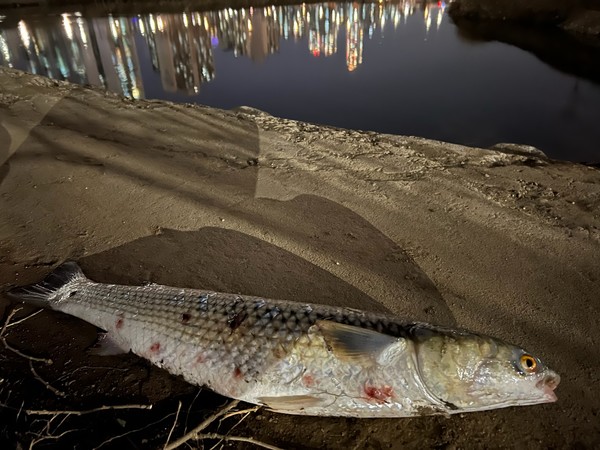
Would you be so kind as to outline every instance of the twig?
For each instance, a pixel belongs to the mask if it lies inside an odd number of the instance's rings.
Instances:
[[[29,360],[30,361],[43,362],[49,365],[53,364],[53,361],[50,359],[35,357],[25,354],[10,345],[6,340],[4,336],[0,336],[0,339],[4,345],[6,349],[7,349],[24,358]]]
[[[221,421],[222,421],[228,418],[236,415],[247,414],[258,411],[262,406],[257,405],[251,408],[246,409],[237,411],[234,411],[224,415],[221,417]]]
[[[236,407],[239,403],[239,400],[233,400],[219,411],[210,416],[189,432],[169,445],[165,446],[163,450],[173,450],[185,443],[189,440],[195,439],[198,434],[204,429],[211,424],[220,417],[228,413],[232,409]]]
[[[198,389],[194,398],[190,404],[187,411],[186,416],[184,431],[184,434],[187,433],[188,425],[189,415],[194,404],[198,397],[202,391],[202,388],[201,388],[199,389]]]
[[[257,410],[251,411],[253,410],[248,410],[238,421],[237,423],[230,428],[229,427],[228,433],[229,433],[244,421],[251,413],[256,411]]]
[[[231,412],[223,416],[219,420],[219,427],[221,426],[222,422],[228,418],[238,415],[243,414],[243,417],[238,420],[238,422],[227,430],[228,435],[253,412],[255,412],[262,407],[260,406],[254,406],[254,407],[243,410]],[[220,440],[209,450],[213,450],[219,446],[223,442]]]
[[[32,450],[35,445],[41,442],[48,440],[58,440],[65,435],[74,431],[79,431],[76,429],[67,430],[59,434],[53,434],[51,431],[52,424],[55,419],[60,416],[55,415],[46,420],[43,428],[40,433],[29,432],[27,433],[33,435],[32,439],[29,446],[29,450]],[[69,417],[70,416],[66,415],[60,421],[54,428],[54,433],[56,433]],[[36,423],[39,420],[35,420],[32,425]]]
[[[77,431],[79,430],[75,429],[70,429],[72,430],[67,430],[62,433],[58,435],[46,435],[32,440],[29,446],[29,450],[32,450],[35,445],[43,441],[48,440],[56,440],[61,438],[65,435],[72,432]]]
[[[58,430],[63,424],[68,418],[69,420],[69,415],[65,415],[63,418],[55,428],[55,431],[59,431]],[[57,417],[58,416],[54,416],[48,421],[49,425],[53,420],[53,419]]]
[[[8,322],[4,328],[8,328],[19,324],[35,316],[43,311],[43,309],[38,309],[38,310],[30,314],[29,315],[14,322],[9,323]],[[17,308],[13,311],[15,311],[15,313],[22,309],[23,308]]]
[[[177,410],[173,424],[171,428],[164,446],[166,449],[171,438],[173,432],[177,424],[177,422],[181,408],[183,402],[179,401]]]
[[[259,410],[262,406],[254,406],[254,407],[239,411],[229,413],[221,418],[219,422],[219,427],[223,420],[228,418],[240,414],[244,414],[233,426],[228,429],[228,434],[230,433],[246,419],[250,414]]]
[[[31,360],[29,361],[30,369],[35,378],[42,383],[45,387],[51,391],[56,395],[62,397],[66,397],[65,393],[57,389],[52,386],[39,375],[36,371],[33,365],[33,363]]]
[[[222,444],[223,441],[222,440],[218,440],[209,450],[214,450],[220,445],[221,445],[221,449],[225,448],[224,447]]]
[[[81,411],[71,410],[58,411],[46,410],[26,410],[25,412],[29,415],[56,415],[67,414],[74,415],[78,416],[100,411],[109,410],[132,409],[152,409],[153,405],[130,404],[132,405],[105,405],[95,408],[88,410]]]
[[[30,356],[23,353],[8,343],[5,336],[6,331],[8,327],[18,324],[38,313],[39,311],[15,322],[11,324],[11,321],[15,314],[23,308],[14,308],[8,315],[0,331],[0,340],[6,349],[11,351],[20,356],[31,361],[43,362],[47,364],[51,364],[53,363],[51,359],[41,358]]]
[[[15,422],[17,422],[20,416],[23,409],[24,403],[25,405],[25,401],[24,399],[21,403],[21,406],[20,406],[15,419]]]
[[[113,436],[110,438],[104,441],[92,450],[97,450],[109,443],[115,440],[129,435],[141,431],[145,430],[154,426],[164,421],[171,417],[175,413],[171,413],[158,420],[138,429],[130,430],[120,435]]]
[[[240,436],[229,436],[216,433],[208,433],[204,434],[198,434],[196,439],[212,439],[226,441],[236,441],[249,443],[257,446],[271,450],[283,450],[282,448],[265,443],[260,441],[253,438],[244,437]]]
[[[7,318],[4,323],[2,328],[0,331],[0,336],[4,336],[6,330],[12,318],[16,313],[22,309],[22,308],[18,307],[20,308],[15,308],[8,314]]]
[[[14,411],[17,411],[17,408],[8,405],[8,404],[0,402],[0,408],[7,409]]]

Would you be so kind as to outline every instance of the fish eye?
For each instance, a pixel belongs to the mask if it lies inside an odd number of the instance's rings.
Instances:
[[[528,354],[523,354],[520,358],[520,364],[523,370],[528,373],[532,373],[536,371],[538,365],[536,359],[532,356]]]

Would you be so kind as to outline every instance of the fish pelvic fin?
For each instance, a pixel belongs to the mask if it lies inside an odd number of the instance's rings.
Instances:
[[[128,353],[131,349],[124,347],[122,343],[114,339],[111,333],[107,333],[101,332],[98,336],[97,340],[94,346],[88,349],[88,353],[92,355],[99,356],[110,356]]]
[[[40,283],[16,288],[12,289],[7,292],[8,297],[14,300],[20,301],[42,307],[50,307],[51,303],[59,299],[66,286],[75,281],[85,280],[86,278],[78,264],[72,261],[68,261],[59,266],[52,272]]]
[[[285,412],[300,411],[309,408],[318,406],[324,401],[321,398],[310,395],[292,395],[290,396],[274,396],[270,397],[266,396],[258,397],[257,400],[271,410],[279,412]]]

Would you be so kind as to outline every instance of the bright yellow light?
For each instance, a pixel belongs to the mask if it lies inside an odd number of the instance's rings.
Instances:
[[[109,21],[110,31],[111,29],[111,33],[115,39],[118,35],[118,34],[114,21],[110,20],[112,21]]]
[[[13,67],[12,63],[10,63],[10,54],[8,46],[4,38],[0,33],[0,50],[3,56],[4,60],[8,63],[9,67]]]
[[[63,27],[67,36],[68,39],[71,40],[73,39],[73,32],[69,16],[68,14],[62,14],[63,23]]]
[[[78,26],[81,39],[85,48],[88,44],[87,38],[87,35],[83,26],[83,21],[79,16],[76,20]]]
[[[22,42],[24,46],[28,49],[31,43],[31,40],[30,35],[27,29],[25,22],[21,20],[18,24],[19,34]]]

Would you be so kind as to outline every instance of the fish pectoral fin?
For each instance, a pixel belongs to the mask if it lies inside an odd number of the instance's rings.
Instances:
[[[320,320],[315,323],[321,332],[326,343],[334,354],[340,359],[345,360],[369,361],[373,363],[381,363],[380,356],[393,347],[397,350],[402,348],[406,345],[404,339],[395,337],[372,330],[360,327],[324,320]]]
[[[265,406],[275,411],[285,411],[302,410],[308,408],[317,406],[323,402],[321,398],[309,395],[292,395],[290,396],[268,396],[258,397],[257,400]]]
[[[121,354],[128,353],[130,349],[126,349],[120,343],[113,339],[109,333],[104,332],[100,332],[96,342],[88,351],[90,354],[98,356],[108,356]]]

